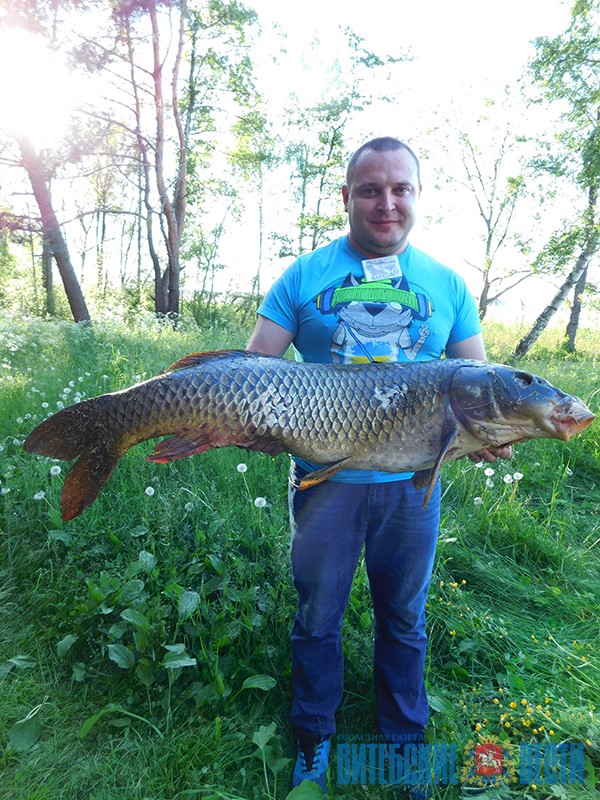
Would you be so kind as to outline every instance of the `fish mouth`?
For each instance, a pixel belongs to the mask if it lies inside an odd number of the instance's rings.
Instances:
[[[583,431],[590,426],[596,417],[585,404],[577,398],[569,398],[569,400],[556,406],[550,414],[548,420],[559,439],[566,441],[570,440],[573,436]]]

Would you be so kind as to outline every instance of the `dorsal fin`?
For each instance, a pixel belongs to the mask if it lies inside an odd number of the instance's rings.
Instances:
[[[256,354],[243,350],[229,349],[231,350],[225,350],[201,352],[192,353],[176,361],[168,370],[173,371],[199,365],[209,360],[237,356],[254,357]]]

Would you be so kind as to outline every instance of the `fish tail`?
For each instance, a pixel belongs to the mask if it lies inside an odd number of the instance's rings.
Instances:
[[[63,460],[78,459],[67,475],[62,489],[61,500],[62,519],[66,521],[74,518],[95,501],[119,461],[129,448],[123,441],[123,435],[108,424],[108,411],[112,398],[108,395],[88,400],[62,410],[44,421],[29,435],[24,444],[25,451]]]

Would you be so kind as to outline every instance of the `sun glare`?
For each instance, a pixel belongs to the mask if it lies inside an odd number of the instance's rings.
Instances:
[[[71,76],[59,55],[50,51],[41,38],[21,29],[0,29],[0,128],[10,135],[26,136],[38,147],[48,146],[64,132],[69,118],[73,95],[73,82]]]

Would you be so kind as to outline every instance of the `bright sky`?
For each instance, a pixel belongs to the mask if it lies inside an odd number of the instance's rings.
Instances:
[[[274,25],[279,27],[279,43],[287,49],[287,57],[275,71],[267,60],[271,101],[284,107],[292,90],[309,103],[317,102],[329,81],[332,60],[346,49],[339,27],[346,26],[365,39],[364,46],[382,56],[412,54],[412,61],[397,68],[398,84],[387,82],[369,87],[375,96],[393,97],[393,103],[375,103],[348,133],[347,142],[351,149],[376,135],[393,135],[410,142],[418,153],[428,148],[421,132],[448,117],[469,130],[485,109],[485,98],[498,98],[507,84],[516,90],[518,80],[534,50],[530,40],[540,36],[553,36],[563,32],[569,23],[571,3],[558,0],[506,0],[503,4],[475,0],[424,0],[419,3],[381,3],[372,5],[354,0],[305,0],[301,3],[285,3],[272,0],[247,0],[258,14],[268,51],[275,52]],[[457,224],[465,220],[474,227],[478,225],[477,212],[462,213],[458,208],[454,219],[446,218],[438,226],[425,223],[427,215],[436,216],[432,171],[437,159],[435,151],[422,164],[424,190],[420,220],[412,236],[413,243],[462,272],[476,294],[479,288],[479,278],[464,263],[475,247],[464,238],[470,234]],[[275,263],[265,269],[265,286],[282,271],[284,264]],[[549,300],[555,290],[546,284],[539,290]],[[518,119],[518,124],[536,124],[535,111],[530,111],[531,120]],[[316,37],[321,44],[317,50],[312,44]]]

